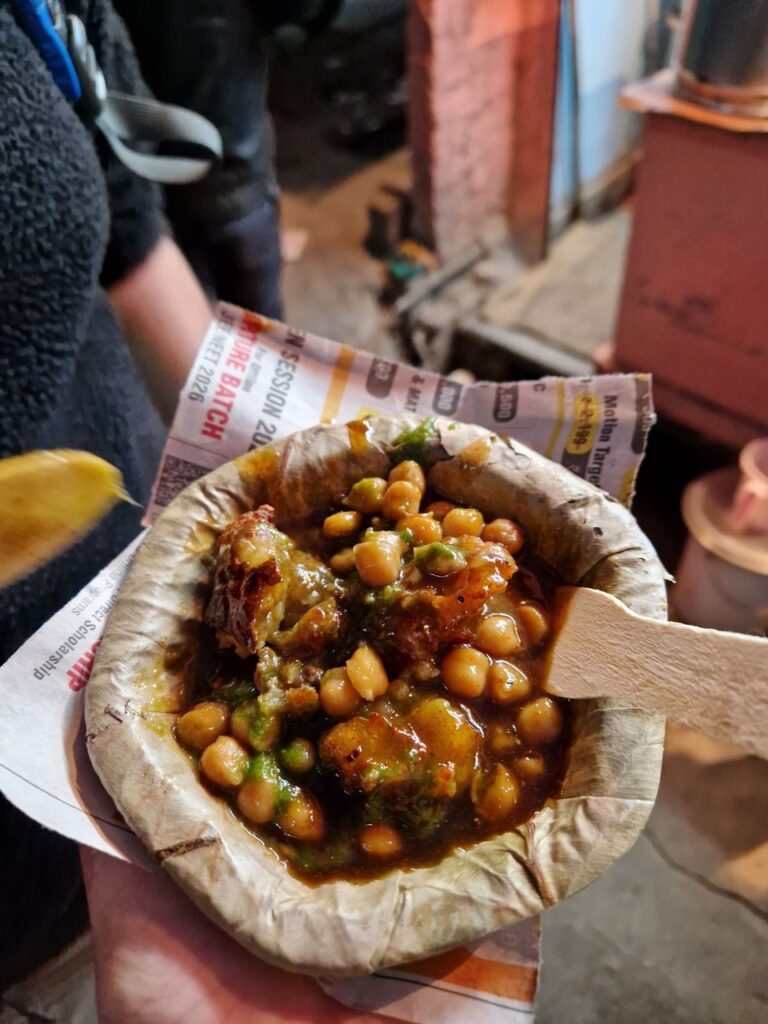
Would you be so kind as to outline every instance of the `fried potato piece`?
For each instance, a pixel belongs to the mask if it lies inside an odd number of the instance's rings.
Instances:
[[[469,785],[482,738],[461,709],[442,698],[435,698],[418,705],[408,718],[373,713],[367,718],[358,716],[336,725],[320,739],[319,748],[321,759],[338,770],[347,789],[371,793],[378,789],[396,790],[407,789],[420,795],[441,798],[453,798]]]
[[[437,586],[429,583],[406,587],[397,599],[382,606],[375,627],[377,645],[408,662],[425,663],[443,644],[463,641],[466,622],[479,612],[489,598],[505,592],[509,580],[517,570],[515,561],[503,545],[478,541],[478,546],[469,555],[467,564],[448,581]]]
[[[275,634],[273,643],[281,655],[304,658],[319,654],[328,646],[339,638],[344,620],[344,615],[335,598],[331,597],[320,602],[307,610],[293,627]]]
[[[432,602],[437,610],[442,627],[450,629],[457,619],[473,615],[480,611],[488,598],[505,592],[508,582],[517,570],[515,561],[503,545],[485,542],[472,552],[467,566],[456,575],[445,592],[434,596]]]
[[[452,796],[464,791],[470,782],[481,743],[481,734],[470,722],[465,714],[444,698],[435,698],[426,701],[416,707],[410,717],[410,721],[421,741],[426,745],[433,777],[429,796]]]
[[[332,573],[319,559],[295,549],[292,541],[272,524],[273,509],[267,505],[238,517],[219,537],[216,548],[217,557],[213,591],[205,616],[206,622],[217,631],[221,642],[233,645],[242,656],[256,653],[278,633],[286,618],[297,625],[306,609],[334,594],[338,585]],[[328,608],[298,630],[294,638],[297,644],[309,644],[317,654],[323,636],[330,640],[339,626],[334,614],[326,614]],[[311,623],[324,623],[324,629],[310,628]],[[335,623],[333,631],[326,628]]]
[[[426,749],[412,728],[401,720],[394,720],[374,711],[368,718],[354,717],[335,726],[321,737],[319,748],[321,760],[338,770],[347,789],[369,793],[381,786],[400,786],[409,783],[426,758]]]

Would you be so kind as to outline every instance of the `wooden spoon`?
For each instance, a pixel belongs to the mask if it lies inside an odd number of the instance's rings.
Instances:
[[[554,636],[548,664],[545,690],[566,698],[618,697],[719,739],[739,745],[745,750],[768,759],[768,639],[655,620],[636,615],[612,595],[586,588],[562,587],[556,591]]]

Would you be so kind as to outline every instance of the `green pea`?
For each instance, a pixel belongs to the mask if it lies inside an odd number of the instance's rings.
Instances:
[[[230,725],[232,734],[240,741],[249,743],[257,751],[264,751],[269,749],[276,741],[279,735],[281,723],[279,714],[273,710],[264,708],[262,697],[246,701],[236,707],[231,716]]]
[[[432,575],[439,576],[449,576],[462,570],[466,565],[466,560],[463,554],[455,547],[440,541],[437,541],[414,548],[414,560],[418,568]]]
[[[294,774],[302,774],[311,770],[316,762],[316,753],[313,744],[305,739],[298,738],[293,740],[280,751],[280,759],[285,769]]]

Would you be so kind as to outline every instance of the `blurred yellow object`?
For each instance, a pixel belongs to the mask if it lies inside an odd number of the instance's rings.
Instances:
[[[0,587],[6,586],[44,564],[83,536],[120,500],[130,500],[124,489],[121,472],[105,460],[86,452],[62,449],[46,451],[42,450],[0,460]]]

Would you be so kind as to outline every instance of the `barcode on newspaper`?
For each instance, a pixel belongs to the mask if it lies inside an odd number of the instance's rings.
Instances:
[[[157,505],[166,506],[185,488],[206,473],[206,469],[196,464],[169,454],[164,461],[154,500]]]

